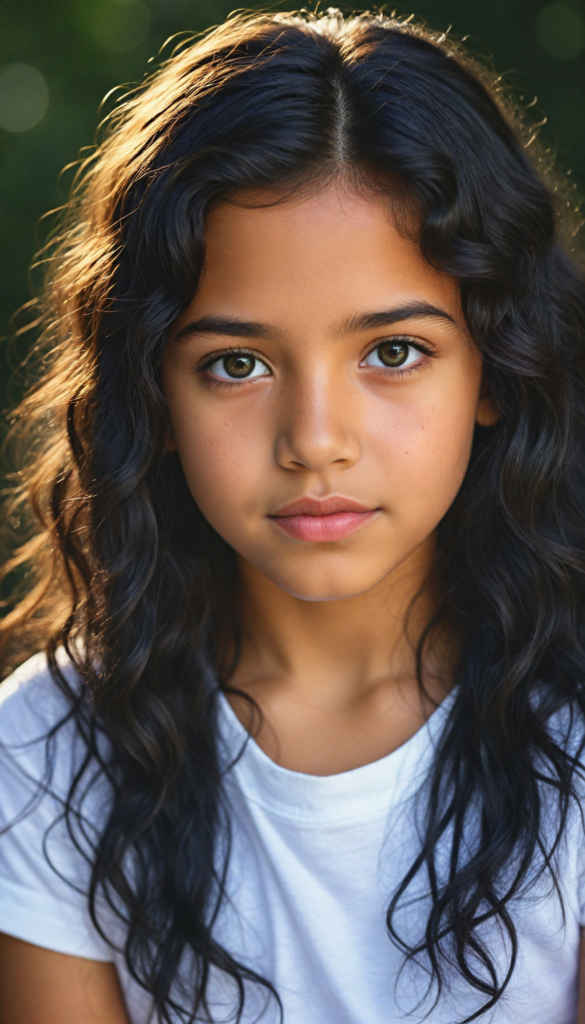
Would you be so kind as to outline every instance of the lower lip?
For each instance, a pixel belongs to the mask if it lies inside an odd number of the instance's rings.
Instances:
[[[306,515],[282,516],[274,516],[268,517],[288,533],[298,539],[311,542],[329,542],[343,539],[354,533],[369,521],[376,515],[376,510],[361,512],[343,512],[320,516]]]

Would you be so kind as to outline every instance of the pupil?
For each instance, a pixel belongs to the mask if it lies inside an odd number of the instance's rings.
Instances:
[[[407,360],[409,346],[405,343],[390,342],[384,344],[379,347],[379,356],[384,365],[391,367],[399,367]]]
[[[224,357],[223,361],[225,370],[230,376],[242,378],[247,376],[253,371],[255,364],[255,360],[253,356],[242,354],[234,354]]]

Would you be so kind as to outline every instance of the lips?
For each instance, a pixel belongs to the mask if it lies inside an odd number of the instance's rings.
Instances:
[[[277,513],[268,517],[274,524],[296,538],[307,542],[330,542],[340,540],[351,535],[372,519],[379,510],[370,508],[352,499],[339,496],[332,496],[322,500],[309,497],[305,497],[284,507]]]

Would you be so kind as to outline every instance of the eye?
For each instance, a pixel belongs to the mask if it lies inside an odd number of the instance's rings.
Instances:
[[[420,357],[421,353],[410,342],[394,339],[380,344],[368,354],[364,360],[365,364],[370,366],[400,369],[410,366]]]
[[[251,353],[239,351],[234,351],[226,354],[208,364],[207,369],[217,377],[227,380],[236,380],[247,379],[269,375],[270,371],[265,364]]]

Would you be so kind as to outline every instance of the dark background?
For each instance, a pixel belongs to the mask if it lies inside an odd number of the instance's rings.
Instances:
[[[32,295],[27,270],[45,230],[36,226],[42,214],[63,202],[70,179],[67,175],[58,183],[60,170],[93,142],[100,101],[114,86],[139,81],[152,65],[147,64],[171,34],[187,30],[200,30],[223,19],[231,9],[228,0],[0,0],[0,340],[0,408],[5,407],[8,376],[7,345],[10,315]],[[537,96],[536,121],[546,115],[549,121],[543,130],[546,144],[557,152],[560,168],[571,172],[577,195],[585,190],[585,0],[554,2],[527,0],[418,0],[415,8],[397,7],[399,15],[414,13],[442,32],[450,27],[457,37],[469,35],[472,48],[490,58],[525,105]]]

